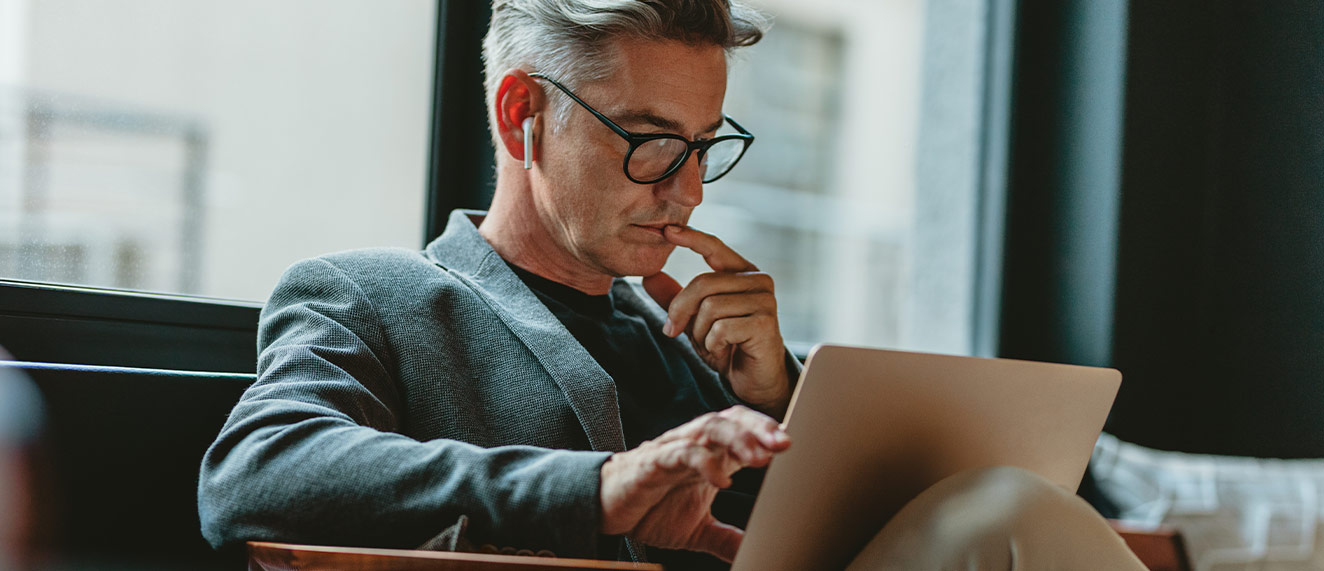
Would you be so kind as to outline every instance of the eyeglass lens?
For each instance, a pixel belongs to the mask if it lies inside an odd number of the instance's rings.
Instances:
[[[679,163],[684,160],[689,149],[686,143],[678,139],[667,138],[648,141],[638,146],[630,157],[627,168],[631,177],[640,181],[651,181],[661,178]],[[744,146],[744,141],[731,139],[718,142],[709,148],[699,166],[702,182],[709,182],[721,176],[731,169],[739,158]]]
[[[677,139],[664,138],[644,142],[638,146],[630,157],[627,166],[630,176],[637,180],[644,181],[650,181],[660,178],[678,162],[683,159],[684,154],[688,149],[688,145],[684,142]]]
[[[738,161],[745,147],[744,141],[731,139],[716,143],[709,148],[705,157],[706,167],[704,174],[704,182],[710,182],[727,173]]]

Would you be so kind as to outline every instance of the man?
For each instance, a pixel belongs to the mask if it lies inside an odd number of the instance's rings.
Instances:
[[[203,461],[198,504],[205,536],[218,547],[253,539],[348,545],[493,549],[577,557],[658,558],[684,568],[706,565],[674,550],[702,551],[730,561],[743,532],[711,515],[714,499],[741,468],[763,466],[791,444],[779,426],[800,368],[779,335],[772,279],[717,238],[686,225],[707,183],[733,167],[753,138],[723,112],[728,50],[759,41],[764,21],[741,3],[718,0],[659,1],[497,0],[485,46],[490,127],[497,147],[497,184],[490,213],[453,213],[444,234],[422,252],[371,249],[299,261],[286,272],[261,316],[259,380],[247,391]],[[1043,493],[1025,475],[1002,472],[967,477],[940,500],[996,483],[1006,499]],[[683,287],[660,270],[676,246],[699,252],[713,269]],[[880,534],[861,564],[889,559],[912,536]],[[644,276],[642,293],[621,276]]]

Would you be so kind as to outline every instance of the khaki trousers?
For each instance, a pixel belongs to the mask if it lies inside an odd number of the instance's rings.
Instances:
[[[1146,569],[1100,515],[1083,500],[1035,474],[1019,468],[999,467],[966,471],[940,481],[910,502],[873,538],[846,569],[850,571],[899,570],[1140,570]]]

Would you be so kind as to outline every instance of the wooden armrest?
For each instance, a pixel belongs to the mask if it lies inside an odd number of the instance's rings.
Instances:
[[[451,571],[466,570],[489,571],[637,570],[663,571],[662,565],[653,564],[527,556],[497,555],[449,552],[321,546],[260,542],[247,542],[250,571],[305,571],[355,569],[367,571],[383,570],[402,571]]]
[[[1131,526],[1116,520],[1108,520],[1113,529],[1121,536],[1128,546],[1151,571],[1189,571],[1191,567],[1180,532],[1170,526],[1164,526],[1154,529],[1144,529]]]

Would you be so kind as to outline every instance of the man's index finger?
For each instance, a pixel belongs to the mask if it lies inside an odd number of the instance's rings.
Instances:
[[[711,269],[720,272],[734,272],[757,271],[755,266],[715,236],[690,227],[675,225],[666,226],[665,233],[666,238],[674,244],[690,249],[702,256]]]

